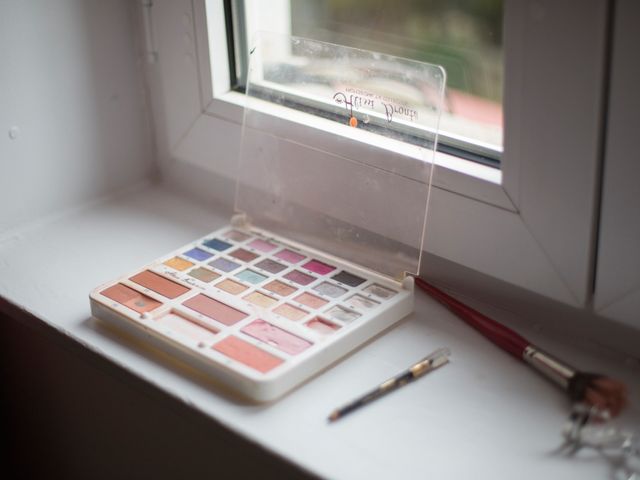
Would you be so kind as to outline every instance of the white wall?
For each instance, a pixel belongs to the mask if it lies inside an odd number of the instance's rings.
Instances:
[[[145,111],[143,84],[138,53],[135,2],[126,0],[0,0],[0,154],[0,234],[17,225],[78,204],[141,180],[153,173],[151,138]],[[16,139],[10,138],[9,131],[14,126],[20,130]]]

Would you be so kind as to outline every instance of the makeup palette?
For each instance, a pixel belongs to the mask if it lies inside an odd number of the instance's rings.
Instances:
[[[426,219],[426,211],[431,175],[430,161],[433,152],[444,79],[440,67],[354,49],[280,35],[263,35],[251,54],[236,194],[236,212],[230,225],[206,235],[125,276],[95,289],[90,295],[93,314],[138,334],[142,339],[199,368],[248,397],[260,401],[275,399],[319,372],[413,311],[413,277],[407,274],[418,272]],[[407,125],[424,131],[428,141],[418,149],[424,158],[415,165],[412,177],[371,159],[349,156],[355,140],[378,145],[381,137],[389,141],[405,141]],[[406,71],[405,85],[425,93],[423,104],[410,105],[410,96],[392,97],[385,83],[377,87],[362,65],[373,64],[392,73],[401,67]],[[303,130],[289,127],[277,118],[301,122],[324,120],[335,130],[330,149],[309,141]],[[334,119],[318,118],[307,107],[284,105],[295,90],[308,96],[312,88],[317,101],[325,101],[335,112]],[[331,69],[332,79],[321,96],[308,73],[295,71],[302,64]],[[336,103],[336,90],[358,92],[367,102]],[[371,131],[353,127],[355,119],[384,126]],[[264,114],[264,104],[284,110],[276,117]],[[395,109],[395,125],[391,125],[388,108]],[[276,75],[278,69],[288,72],[286,76]]]

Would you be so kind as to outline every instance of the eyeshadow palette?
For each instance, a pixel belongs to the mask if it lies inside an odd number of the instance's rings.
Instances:
[[[173,355],[200,368],[250,398],[261,401],[273,399],[294,388],[413,311],[413,274],[419,272],[441,107],[443,100],[445,73],[440,67],[382,54],[300,38],[262,32],[250,50],[236,181],[235,212],[229,227],[216,231],[134,272],[91,292],[92,311],[96,316],[129,328]],[[386,155],[386,149],[406,153]]]
[[[154,338],[165,350],[169,349],[178,357],[205,370],[250,398],[263,401],[275,398],[329,365],[356,346],[412,311],[412,283],[406,289],[399,283],[313,252],[293,247],[272,237],[227,227],[161,258],[138,271],[94,290],[91,295],[92,311],[98,317],[114,321],[142,335],[145,339]]]

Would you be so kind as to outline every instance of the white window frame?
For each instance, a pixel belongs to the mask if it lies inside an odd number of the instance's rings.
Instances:
[[[606,0],[587,0],[579,2],[505,0],[505,140],[501,171],[438,152],[429,216],[426,251],[474,270],[571,305],[582,306],[591,301],[594,270],[597,197],[603,123],[603,95],[609,7]],[[152,67],[152,77],[161,84],[160,107],[155,110],[158,141],[165,161],[160,163],[165,175],[185,175],[184,170],[209,171],[226,178],[234,178],[242,110],[243,94],[230,91],[223,0],[154,0],[152,18],[158,64]],[[319,142],[331,142],[322,131],[309,127],[309,134]],[[195,43],[192,51],[187,36]]]
[[[637,53],[638,32],[637,25],[640,20],[640,4],[635,0],[617,0],[615,8],[615,34],[612,40],[611,71],[609,91],[606,151],[606,161],[603,171],[602,202],[600,219],[596,289],[593,304],[594,310],[600,315],[640,329],[640,249],[640,218],[638,210],[640,203],[640,167],[638,151],[638,126],[640,122],[640,94],[637,89],[637,80],[640,75],[640,58]]]

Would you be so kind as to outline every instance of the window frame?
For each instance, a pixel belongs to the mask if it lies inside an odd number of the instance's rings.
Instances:
[[[247,55],[240,52],[243,48],[248,51],[247,45],[249,41],[247,31],[266,30],[291,35],[293,28],[291,24],[291,0],[269,0],[267,12],[270,18],[265,20],[261,17],[265,12],[261,10],[257,11],[253,10],[256,5],[267,5],[263,3],[252,3],[248,0],[224,0],[224,6],[227,26],[231,25],[231,29],[227,31],[227,41],[234,45],[228,48],[229,52],[230,62],[237,72],[238,66],[245,67],[248,60]],[[502,147],[496,150],[495,145],[482,141],[474,139],[459,132],[447,129],[444,119],[447,115],[444,111],[440,124],[439,139],[437,147],[439,151],[458,157],[495,167],[499,167]],[[244,94],[244,83],[231,71],[231,88]],[[246,24],[242,24],[237,18],[242,17]],[[267,24],[259,24],[263,20]]]
[[[635,49],[638,37],[637,23],[640,19],[640,4],[634,0],[617,0],[615,6],[615,35],[612,40],[611,71],[609,86],[606,151],[606,163],[603,167],[602,196],[598,245],[598,258],[596,288],[593,304],[596,314],[616,320],[635,328],[640,328],[640,255],[637,246],[640,241],[640,226],[634,206],[640,205],[640,187],[636,180],[640,174],[637,151],[637,126],[640,121],[640,94],[635,87],[640,71],[640,60]]]
[[[581,4],[580,22],[575,21],[572,2],[505,0],[505,135],[502,171],[437,152],[425,251],[490,276],[572,305],[583,306],[591,300],[595,258],[596,211],[603,130],[604,79],[609,32],[610,3],[603,0],[588,0]],[[228,50],[223,0],[165,0],[154,4],[154,24],[161,66],[154,72],[165,84],[180,85],[179,91],[164,89],[160,97],[166,128],[159,133],[174,167],[182,165],[209,171],[226,178],[234,178],[237,146],[230,137],[238,137],[242,116],[243,95],[230,90]],[[175,46],[183,41],[185,28],[195,37],[195,68],[184,68],[184,51]],[[309,134],[324,142],[322,133],[310,127]],[[176,175],[176,168],[163,168],[165,175]],[[209,156],[210,151],[219,152],[214,163]],[[190,15],[188,29],[184,17]]]
[[[220,0],[194,0],[196,11],[196,26],[200,43],[207,45],[208,50],[201,55],[200,79],[203,111],[208,115],[240,124],[242,119],[244,101],[242,93],[232,90],[231,78],[228,62],[209,63],[209,58],[226,58],[226,53],[229,49],[228,41],[229,36],[221,21],[225,15],[224,2]],[[474,197],[508,210],[516,211],[515,206],[499,187],[502,177],[501,170],[485,165],[478,164],[443,152],[436,152],[436,163],[447,171],[438,171],[435,180],[442,188],[446,185],[458,192],[468,194],[471,187]],[[214,12],[207,25],[205,20],[207,7]],[[460,178],[459,172],[468,178]],[[212,29],[215,35],[208,35]],[[452,177],[459,177],[452,181]]]

